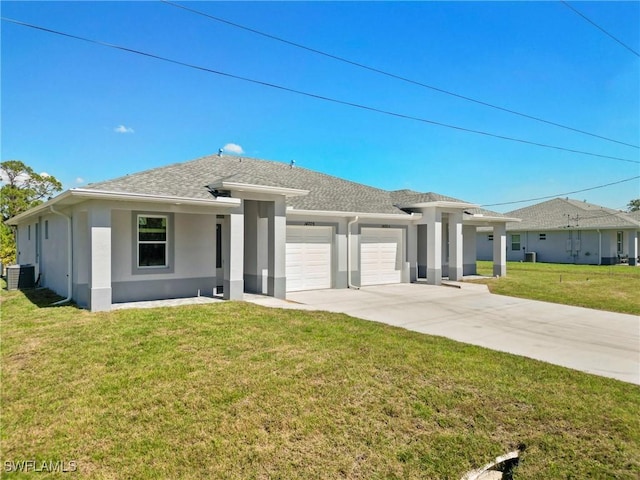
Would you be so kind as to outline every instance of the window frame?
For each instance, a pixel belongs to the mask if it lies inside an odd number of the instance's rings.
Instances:
[[[520,251],[521,247],[521,235],[519,234],[511,234],[511,250],[514,251]],[[515,237],[517,237],[517,242],[515,241]],[[515,248],[515,245],[519,246],[517,247],[519,248]]]
[[[616,240],[617,254],[623,254],[624,252],[624,236],[622,231],[617,231],[616,234]]]
[[[132,275],[157,274],[174,273],[174,248],[175,244],[174,239],[174,213],[139,211],[134,211],[131,216],[132,218],[132,249],[131,253],[132,271]],[[140,241],[139,220],[141,217],[154,218],[164,218],[166,221],[166,231],[165,240]],[[140,265],[140,244],[161,244],[165,245],[165,265]]]

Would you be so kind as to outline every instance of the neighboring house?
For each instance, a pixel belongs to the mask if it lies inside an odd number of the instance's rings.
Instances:
[[[134,174],[64,192],[48,202],[12,218],[8,223],[17,227],[18,263],[35,265],[40,284],[93,310],[109,310],[114,303],[221,293],[228,299],[241,299],[244,292],[257,292],[285,299],[287,291],[412,282],[424,276],[430,284],[439,285],[444,275],[455,281],[476,272],[476,227],[489,225],[497,239],[493,245],[494,273],[506,274],[506,221],[511,219],[497,213],[481,210],[472,204],[433,193],[420,193],[407,190],[385,191],[282,163],[219,154]]]
[[[513,211],[505,215],[522,219],[517,223],[507,223],[507,261],[532,260],[533,252],[538,262],[607,265],[627,262],[631,265],[638,265],[638,237],[640,233],[640,214],[619,211],[577,200],[558,198]],[[478,259],[491,259],[492,232],[478,230],[477,239]]]

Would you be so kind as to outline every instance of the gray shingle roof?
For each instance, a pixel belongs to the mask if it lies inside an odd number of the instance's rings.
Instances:
[[[297,209],[390,214],[406,215],[406,213],[394,205],[390,192],[298,167],[291,168],[289,164],[227,155],[219,156],[215,155],[145,171],[106,181],[89,185],[86,189],[138,194],[145,194],[200,199],[210,199],[211,195],[206,186],[222,179],[233,182],[308,190],[309,194],[305,196],[289,198],[287,204]]]
[[[394,203],[400,206],[423,203],[442,201],[446,201],[460,203],[471,203],[458,199],[431,192],[422,193],[406,189],[389,192]]]
[[[507,223],[507,229],[511,231],[556,230],[571,228],[578,229],[640,228],[640,221],[634,219],[623,212],[586,202],[569,199],[556,198],[527,207],[508,212],[507,216],[523,219],[521,223]]]

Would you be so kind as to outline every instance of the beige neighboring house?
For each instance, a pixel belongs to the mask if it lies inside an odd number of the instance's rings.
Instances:
[[[34,265],[40,284],[94,311],[111,309],[113,303],[219,294],[228,299],[241,299],[245,291],[283,298],[291,291],[413,282],[422,277],[430,284],[439,285],[445,276],[455,281],[476,273],[476,228],[489,227],[495,235],[491,254],[496,274],[506,274],[506,223],[510,217],[479,209],[477,205],[443,195],[406,190],[386,191],[284,163],[218,154],[68,190],[51,200],[13,218],[8,223],[17,227],[18,263]]]
[[[506,215],[522,219],[517,223],[507,223],[507,261],[531,261],[535,258],[537,262],[606,265],[625,263],[638,266],[638,238],[640,234],[640,212],[624,212],[585,202],[566,198],[557,198],[506,213]],[[477,237],[478,260],[487,260],[491,258],[491,245],[493,240],[491,232],[479,231]]]

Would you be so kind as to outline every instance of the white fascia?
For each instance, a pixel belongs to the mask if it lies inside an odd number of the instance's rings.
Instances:
[[[287,197],[295,197],[309,195],[309,190],[296,189],[290,188],[270,186],[240,183],[234,182],[221,181],[219,182],[215,182],[210,186],[220,189],[241,192],[259,193],[277,195],[283,195]]]
[[[371,219],[394,220],[399,220],[412,221],[422,218],[422,213],[400,214],[366,213],[358,212],[329,211],[311,210],[303,210],[295,209],[292,207],[287,207],[286,211],[287,215],[308,216],[328,216],[348,218],[352,218],[357,216],[361,219],[366,218]]]
[[[138,194],[118,192],[84,189],[72,189],[66,191],[50,200],[44,203],[22,213],[8,220],[6,223],[10,225],[17,225],[21,221],[48,209],[53,205],[66,206],[72,205],[84,200],[89,200],[93,199],[102,200],[125,201],[196,206],[213,206],[234,208],[241,205],[241,199],[224,197],[208,199],[201,199],[173,196],[168,196],[145,194]]]
[[[479,205],[475,204],[461,202],[445,201],[435,201],[433,202],[427,202],[411,204],[402,204],[401,207],[404,208],[425,208],[434,207],[450,209],[462,209],[479,208]]]

